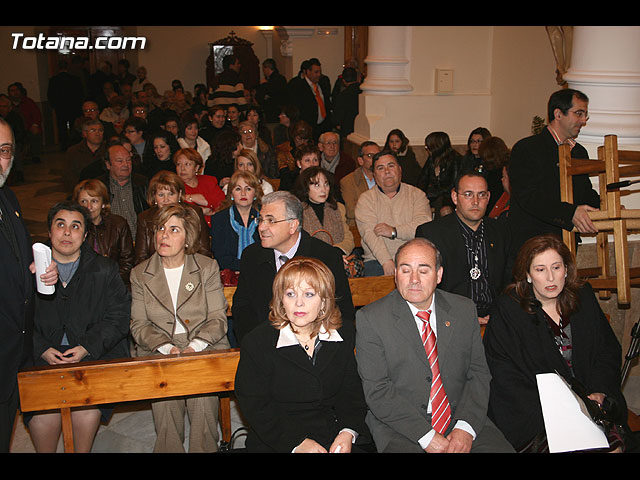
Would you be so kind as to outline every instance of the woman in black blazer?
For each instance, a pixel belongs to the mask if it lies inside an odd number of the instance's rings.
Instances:
[[[529,239],[520,250],[513,270],[514,282],[497,301],[484,335],[485,353],[492,377],[490,386],[489,415],[518,452],[539,452],[548,451],[546,435],[536,380],[536,374],[558,372],[569,384],[574,378],[584,385],[589,398],[608,408],[625,430],[627,409],[620,387],[621,347],[597,301],[590,286],[579,282],[574,258],[559,237],[546,235]],[[617,431],[609,435],[611,450],[625,448]]]
[[[319,260],[303,257],[294,257],[279,270],[273,285],[273,302],[268,322],[262,323],[245,336],[235,382],[235,392],[240,408],[250,427],[245,447],[251,452],[279,452],[284,453],[337,452],[346,453],[361,449],[353,446],[369,442],[368,430],[365,424],[366,405],[354,355],[354,330],[351,324],[342,324],[340,312],[335,303],[334,279],[329,269]]]

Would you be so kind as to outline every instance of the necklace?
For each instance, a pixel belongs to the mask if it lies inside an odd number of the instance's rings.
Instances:
[[[80,254],[73,262],[70,267],[68,272],[68,277],[65,279],[62,278],[62,272],[59,270],[58,274],[60,278],[63,287],[66,288],[68,284],[75,272],[74,270],[75,270],[76,265],[80,258]]]

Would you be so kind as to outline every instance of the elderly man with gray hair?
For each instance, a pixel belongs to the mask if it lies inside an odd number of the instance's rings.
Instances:
[[[352,322],[356,315],[341,253],[337,249],[320,240],[312,237],[302,229],[302,205],[294,195],[286,191],[277,191],[263,197],[260,213],[257,219],[260,241],[248,246],[242,253],[239,278],[237,288],[233,298],[232,313],[235,333],[240,344],[245,335],[260,323],[268,320],[273,281],[278,270],[286,261],[296,256],[312,257],[322,261],[334,274],[336,286],[336,301],[342,314],[343,322]]]

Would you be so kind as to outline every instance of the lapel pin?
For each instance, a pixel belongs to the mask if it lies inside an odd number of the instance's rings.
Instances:
[[[445,324],[446,327],[449,327],[450,325],[450,321],[446,321]]]
[[[186,290],[190,292],[194,289],[194,285],[190,282],[185,285]]]

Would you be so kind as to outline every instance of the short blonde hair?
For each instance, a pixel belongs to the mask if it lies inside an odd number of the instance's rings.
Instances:
[[[157,213],[155,214],[153,223],[154,227],[154,233],[170,219],[173,215],[182,220],[186,238],[185,245],[185,254],[194,254],[198,252],[199,248],[199,241],[201,225],[201,221],[195,209],[186,207],[180,204],[169,205],[159,208]]]
[[[173,193],[177,193],[179,202],[185,192],[184,180],[175,173],[163,170],[154,175],[149,182],[147,194],[147,203],[150,205],[154,205],[155,201],[155,195],[159,190],[166,189]]]
[[[72,197],[72,200],[77,203],[81,192],[84,191],[89,195],[93,197],[101,197],[104,206],[103,211],[105,214],[109,214],[111,209],[110,200],[110,196],[106,186],[103,182],[97,179],[87,179],[80,182],[75,186]]]
[[[199,152],[195,149],[191,148],[184,148],[177,151],[173,156],[173,161],[176,165],[180,156],[184,156],[189,160],[194,162],[196,165],[196,171],[199,172],[203,168],[204,164],[202,157]]]
[[[306,281],[322,299],[324,304],[320,311],[318,316],[313,325],[312,336],[317,335],[322,325],[327,330],[340,328],[342,324],[341,313],[335,301],[335,280],[333,274],[325,264],[317,259],[302,256],[293,258],[285,263],[277,273],[273,283],[273,294],[270,306],[269,320],[272,326],[277,329],[285,328],[290,322],[286,315],[283,303],[283,298],[287,289],[299,285],[302,281]]]
[[[253,207],[257,210],[259,210],[261,205],[263,194],[261,180],[251,172],[245,171],[237,171],[233,173],[227,186],[227,190],[225,198],[216,211],[220,211],[230,207],[233,204],[232,195],[233,190],[240,180],[244,180],[247,184],[249,186],[253,188],[255,192],[255,197]]]

